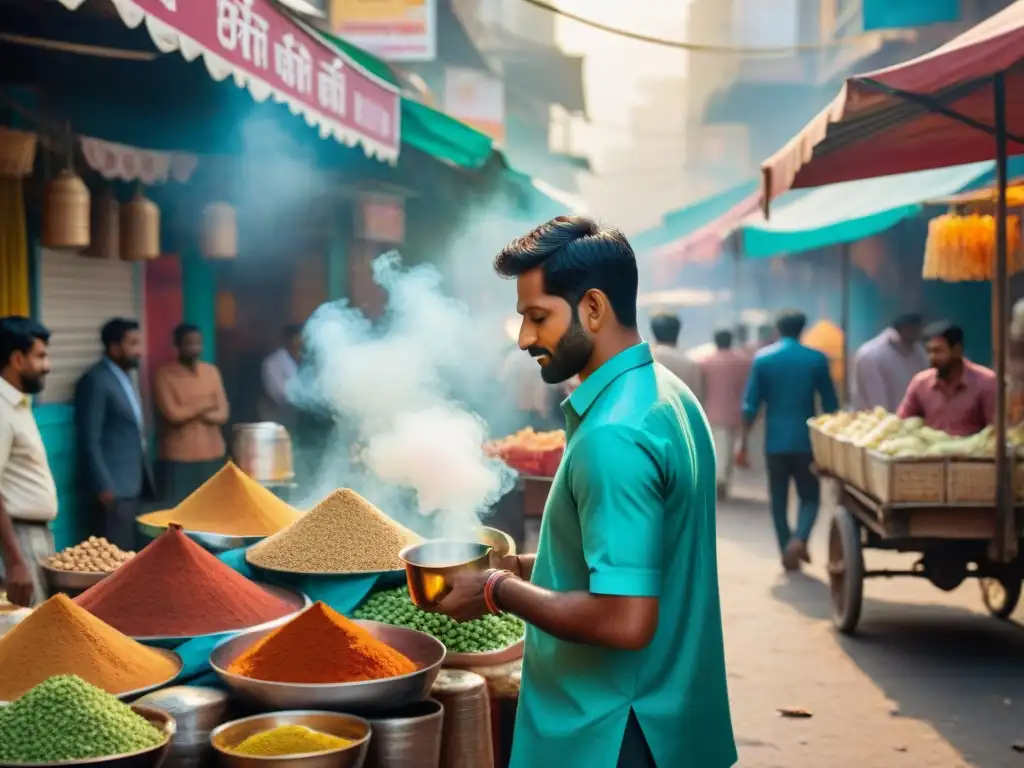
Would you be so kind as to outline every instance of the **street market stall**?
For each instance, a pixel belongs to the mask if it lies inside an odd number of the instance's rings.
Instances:
[[[862,544],[922,552],[921,573],[945,588],[967,572],[996,579],[1004,588],[1003,603],[989,606],[997,615],[1007,613],[1021,587],[1020,531],[1013,485],[1013,451],[1010,446],[1006,391],[1008,311],[1007,155],[1024,153],[1024,108],[1020,99],[1006,98],[1020,93],[1024,44],[1024,2],[1019,1],[931,53],[898,65],[849,79],[838,97],[780,151],[763,164],[765,214],[769,213],[771,200],[792,187],[813,186],[978,161],[995,155],[997,174],[992,290],[996,329],[995,344],[996,396],[992,472],[977,488],[992,499],[950,502],[949,460],[930,461],[932,476],[899,483],[892,464],[886,465],[887,483],[865,491],[863,455],[840,442],[839,456],[840,506],[830,528],[829,567],[836,624],[842,631],[852,631],[858,621],[863,577],[895,573],[864,571]],[[903,487],[932,491],[929,499],[901,497],[892,490]],[[931,568],[927,558],[929,549],[948,553],[960,549],[960,558],[940,557]],[[817,453],[822,456],[836,446],[817,435]]]

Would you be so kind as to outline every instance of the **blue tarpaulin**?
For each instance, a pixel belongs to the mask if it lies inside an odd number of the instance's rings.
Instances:
[[[764,258],[796,253],[858,240],[881,233],[909,216],[917,214],[927,200],[950,195],[991,183],[994,172],[994,161],[835,184],[817,188],[786,193],[772,207],[770,219],[766,221],[760,214],[745,221],[741,228],[743,255],[749,258]],[[1011,176],[1024,166],[1021,159],[1014,158],[1017,162],[1011,164]]]
[[[932,24],[954,22],[958,20],[960,15],[960,0],[863,0],[862,13],[864,31],[918,27]]]

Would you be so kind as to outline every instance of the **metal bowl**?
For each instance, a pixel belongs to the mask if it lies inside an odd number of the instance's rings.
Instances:
[[[426,699],[445,657],[445,646],[434,637],[411,629],[371,621],[357,620],[357,624],[368,631],[376,638],[404,655],[417,665],[417,671],[406,675],[369,681],[331,684],[309,684],[271,682],[247,678],[226,671],[234,659],[273,630],[265,629],[252,631],[229,639],[217,646],[211,654],[210,663],[214,671],[231,691],[266,709],[280,710],[309,708],[369,712],[396,708]]]
[[[246,632],[258,629],[267,629],[276,627],[290,620],[313,604],[308,596],[300,592],[255,581],[260,587],[290,604],[294,610],[277,619],[254,626],[221,631],[197,636],[193,635],[175,636],[132,636],[136,641],[152,645],[175,645],[183,641],[201,638],[208,638],[220,635],[236,634],[240,632]]]
[[[202,532],[183,529],[185,535],[211,552],[222,552],[234,549],[248,547],[268,537],[264,535],[250,536],[242,536]],[[137,517],[136,521],[138,530],[146,539],[153,540],[157,538],[168,530],[168,526],[161,526],[144,522]]]
[[[132,706],[133,711],[147,720],[160,731],[164,738],[159,745],[135,752],[118,755],[66,761],[59,761],[44,763],[0,763],[0,768],[70,768],[87,765],[94,768],[156,768],[163,760],[176,729],[174,718],[162,711],[146,707]]]
[[[451,652],[447,654],[444,663],[445,668],[463,669],[498,666],[522,659],[525,645],[525,638],[521,638],[504,648],[491,651],[460,653]]]
[[[404,548],[398,555],[405,565],[407,581],[411,599],[417,607],[427,610],[433,608],[447,595],[451,588],[450,580],[455,574],[466,571],[484,571],[491,567],[490,558],[492,546],[477,542],[450,540],[432,540]]]
[[[349,714],[321,711],[286,711],[253,716],[227,723],[214,730],[210,736],[210,741],[221,763],[232,768],[268,768],[272,766],[292,768],[361,768],[365,760],[371,736],[371,725],[366,720]],[[250,736],[283,725],[302,725],[319,732],[351,740],[351,744],[340,748],[314,753],[280,756],[254,756],[242,755],[231,751],[231,747],[236,746]]]
[[[98,572],[83,572],[59,570],[51,567],[47,562],[48,558],[40,558],[39,563],[47,585],[49,594],[64,593],[79,593],[85,591],[114,573]]]
[[[229,697],[227,692],[219,689],[197,686],[174,686],[156,691],[141,698],[135,702],[137,706],[144,706],[163,711],[174,717],[177,728],[174,742],[187,741],[195,734],[201,734],[208,743],[208,733],[225,721],[229,706]]]

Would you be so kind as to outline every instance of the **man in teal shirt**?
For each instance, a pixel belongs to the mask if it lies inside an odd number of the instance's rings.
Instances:
[[[697,400],[682,382],[657,363],[636,329],[637,266],[634,253],[622,234],[581,217],[558,217],[508,245],[494,262],[499,275],[517,278],[518,310],[523,317],[518,344],[538,360],[544,381],[555,384],[578,374],[583,382],[563,404],[568,445],[546,504],[537,555],[507,558],[505,571],[461,574],[439,609],[461,621],[498,609],[516,614],[529,623],[511,768],[729,768],[737,759],[729,711],[717,577],[715,455],[709,427]]]

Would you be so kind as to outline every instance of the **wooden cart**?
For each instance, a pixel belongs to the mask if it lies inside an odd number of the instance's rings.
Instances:
[[[947,503],[883,503],[846,480],[834,476],[836,487],[836,509],[831,522],[828,539],[828,568],[834,624],[843,633],[854,633],[861,615],[864,578],[910,576],[925,578],[943,591],[952,591],[967,578],[978,578],[984,604],[994,617],[1008,618],[1019,602],[1024,574],[1024,561],[1020,555],[1008,563],[999,562],[993,552],[998,516],[995,504]],[[867,548],[921,554],[910,570],[867,570],[863,553]]]

